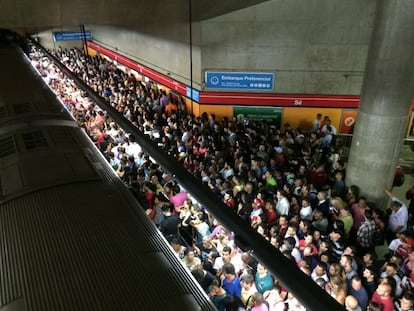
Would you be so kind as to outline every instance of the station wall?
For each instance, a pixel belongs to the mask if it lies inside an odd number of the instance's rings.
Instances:
[[[233,71],[249,69],[259,71],[272,72],[276,74],[275,93],[328,94],[359,95],[361,88],[376,2],[371,0],[367,1],[352,0],[348,1],[317,0],[309,2],[304,6],[302,0],[283,1],[267,1],[267,2],[201,22],[201,40],[202,44],[201,63],[203,70],[214,68]]]
[[[92,31],[93,40],[109,49],[114,50],[142,64],[170,77],[175,80],[180,81],[189,85],[191,82],[190,67],[190,55],[189,34],[188,25],[176,24],[171,24],[170,27],[161,27],[169,32],[158,36],[156,30],[151,34],[147,34],[141,33],[127,29],[121,29],[109,26],[93,25],[89,25],[86,27]],[[197,38],[197,24],[194,24],[192,32],[194,41],[192,45],[192,62],[193,80],[194,88],[200,88],[201,79],[200,56],[200,50]]]

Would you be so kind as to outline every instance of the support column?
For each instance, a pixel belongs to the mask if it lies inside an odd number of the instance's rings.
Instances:
[[[414,32],[414,0],[378,0],[374,26],[369,47],[359,106],[357,122],[354,131],[348,164],[346,181],[348,186],[354,184],[359,186],[363,195],[381,207],[385,207],[387,201],[382,188],[391,186],[404,137],[406,133],[411,103],[414,95],[414,56],[413,52]]]

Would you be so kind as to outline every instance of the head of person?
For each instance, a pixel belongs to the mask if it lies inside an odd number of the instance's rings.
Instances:
[[[318,200],[321,201],[326,200],[327,196],[327,192],[325,191],[319,191],[317,195]]]
[[[396,264],[392,262],[387,262],[385,268],[386,275],[392,277],[395,275],[396,275],[398,268]]]
[[[355,256],[356,252],[357,251],[355,246],[351,245],[347,246],[344,250],[344,253],[342,254],[346,255]]]
[[[377,274],[377,269],[372,265],[367,265],[363,271],[363,277],[367,279],[375,279]]]
[[[277,236],[271,236],[270,239],[270,244],[277,248],[279,248],[280,247],[281,239],[280,237],[276,235]]]
[[[325,279],[321,277],[319,277],[315,279],[315,283],[320,287],[323,289],[325,289],[327,283]]]
[[[283,190],[278,190],[277,193],[277,198],[279,201],[283,198],[286,197],[286,192]]]
[[[379,283],[376,291],[379,296],[383,299],[389,298],[390,297],[394,297],[395,293],[396,286],[396,282],[394,278],[389,276],[385,277],[386,278],[381,279]]]
[[[240,282],[243,289],[247,291],[252,287],[255,281],[254,276],[250,274],[243,274],[240,279]]]
[[[192,270],[191,269],[191,273],[198,283],[201,283],[204,277],[204,273],[202,269],[197,268]]]
[[[222,253],[222,257],[221,255],[223,262],[227,263],[225,262],[230,262],[231,258],[232,248],[229,246],[225,246],[224,248],[223,246]]]
[[[287,215],[280,215],[279,220],[279,225],[283,227],[286,227],[289,223],[289,219]]]
[[[314,270],[316,275],[320,277],[322,276],[326,273],[327,267],[326,263],[322,262],[319,262],[316,266]]]
[[[351,255],[342,255],[340,260],[340,264],[345,271],[352,269],[352,259]]]
[[[267,270],[263,265],[259,263],[257,266],[257,273],[261,275],[263,274],[267,274]]]
[[[305,245],[311,245],[313,241],[313,233],[308,231],[304,233],[304,237]]]
[[[194,259],[195,255],[195,253],[192,247],[187,247],[184,252],[184,256],[188,259],[186,260],[190,260]]]
[[[236,273],[234,265],[230,263],[227,263],[223,265],[222,270],[224,276],[228,279],[230,278],[231,279],[235,277]]]
[[[244,303],[242,301],[239,297],[232,295],[228,295],[224,298],[223,302],[224,306],[224,310],[240,310],[240,309],[245,307]]]
[[[361,307],[360,309],[358,301],[354,296],[351,295],[348,295],[345,299],[345,304],[346,310],[351,311],[361,311]]]
[[[374,301],[370,301],[367,307],[367,311],[383,311],[383,305],[381,303]]]
[[[212,243],[211,239],[207,236],[205,236],[204,238],[203,236],[202,243],[203,248],[208,249],[210,249],[212,247]]]
[[[394,200],[391,203],[391,210],[393,211],[397,211],[402,207],[402,203],[398,201]]]
[[[346,292],[346,281],[340,276],[334,276],[330,278],[330,280],[331,286],[334,291],[345,290]]]
[[[342,238],[343,234],[343,230],[339,229],[334,229],[330,234],[330,236],[331,240],[335,242],[340,240]]]
[[[358,204],[360,208],[366,208],[367,206],[367,200],[366,198],[361,196],[358,201]]]
[[[330,277],[336,276],[340,276],[342,272],[342,268],[340,264],[338,263],[332,263],[329,267],[329,273]]]
[[[310,197],[307,196],[303,198],[302,199],[301,203],[302,207],[307,207],[311,205],[311,201]]]
[[[412,310],[412,309],[414,305],[414,293],[411,291],[407,291],[404,291],[401,298],[400,299],[401,311],[407,311]]]
[[[371,209],[367,209],[364,211],[364,215],[367,221],[368,219],[369,221],[373,219],[373,211]]]
[[[366,266],[373,265],[376,259],[376,255],[375,252],[367,252],[363,257],[363,261]]]
[[[255,293],[251,296],[251,299],[254,306],[260,306],[265,300],[262,294],[258,292],[257,292]]]
[[[172,248],[176,251],[177,251],[181,250],[182,246],[182,245],[179,240],[178,238],[173,238],[172,240],[171,238],[170,244]]]
[[[290,224],[288,227],[287,231],[287,235],[293,237],[295,236],[297,231],[297,227],[293,225]]]
[[[354,291],[359,291],[363,287],[362,282],[362,280],[360,276],[358,275],[354,275],[351,280],[351,286]]]
[[[315,210],[313,214],[314,219],[315,221],[322,220],[324,218],[323,213],[323,212],[319,210]]]
[[[329,252],[327,251],[323,252],[322,252],[319,257],[320,257],[320,262],[322,262],[328,264],[331,262],[331,256]]]

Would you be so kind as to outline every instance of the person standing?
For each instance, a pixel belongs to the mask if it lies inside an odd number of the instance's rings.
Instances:
[[[353,296],[357,299],[358,303],[362,310],[366,310],[368,303],[369,297],[367,291],[364,286],[363,286],[361,277],[358,275],[354,275],[352,278],[351,282],[351,286],[349,290],[349,294]]]
[[[358,230],[357,233],[357,242],[358,252],[361,256],[362,255],[370,251],[373,251],[375,247],[374,242],[374,236],[376,227],[373,218],[373,214],[372,210],[368,209],[367,208],[364,212],[365,220],[361,225]]]
[[[384,189],[384,191],[391,200],[391,209],[392,211],[388,223],[389,235],[387,240],[390,241],[395,238],[395,235],[404,231],[407,230],[408,216],[408,210],[404,203],[392,194],[388,189]]]
[[[414,220],[414,185],[412,185],[410,189],[407,190],[406,195],[406,199],[409,200],[408,213],[409,211],[409,219],[412,224]]]
[[[257,291],[255,284],[255,280],[254,276],[248,273],[246,273],[240,277],[240,280],[242,288],[241,295],[241,299],[244,305],[251,307],[251,303],[248,305],[249,302],[251,302],[251,297],[254,293],[258,292]]]
[[[174,238],[178,238],[178,226],[181,222],[178,214],[172,214],[172,208],[171,204],[166,204],[162,205],[161,209],[164,217],[160,224],[160,230],[162,234],[166,237],[166,239],[171,241]]]
[[[414,311],[414,307],[413,309],[414,303],[414,293],[411,291],[405,291],[400,299],[396,300],[394,304],[395,311]]]
[[[377,289],[373,294],[371,301],[379,303],[383,307],[383,311],[394,311],[394,303],[393,301],[396,284],[394,278],[390,277],[385,277],[387,278],[382,279]]]
[[[287,198],[286,197],[286,192],[283,190],[278,190],[276,195],[277,197],[277,201],[276,210],[279,216],[280,215],[289,215],[290,205],[290,204]]]
[[[321,127],[321,123],[322,115],[323,114],[319,113],[316,115],[316,119],[313,121],[312,132],[316,132],[315,133],[319,132],[319,131]]]
[[[256,288],[259,293],[263,294],[265,291],[270,290],[273,288],[273,279],[270,274],[264,266],[258,263],[257,270],[255,277],[255,282]]]
[[[225,263],[227,264],[224,264],[222,269],[224,277],[223,282],[223,287],[228,295],[233,296],[237,296],[235,297],[241,298],[241,292],[242,288],[240,282],[240,280],[236,273],[234,265],[230,263]]]
[[[211,290],[209,294],[209,296],[211,300],[217,309],[219,311],[223,311],[226,309],[224,300],[227,296],[227,294],[225,290],[222,286],[221,281],[217,279],[215,279],[214,281],[213,279],[211,286]]]

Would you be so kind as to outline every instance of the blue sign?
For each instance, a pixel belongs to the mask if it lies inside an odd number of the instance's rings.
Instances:
[[[207,71],[205,78],[206,88],[212,89],[229,90],[259,91],[273,91],[274,87],[274,73],[248,72],[223,72]]]
[[[55,32],[53,33],[55,42],[62,41],[68,41],[83,40],[84,36],[83,32],[79,31],[64,31],[60,32]],[[86,31],[85,32],[86,40],[90,40],[92,39],[91,32],[92,31],[88,30]]]
[[[199,91],[194,89],[193,88],[191,93],[191,88],[188,86],[186,86],[186,97],[187,97],[196,101],[199,102]]]

